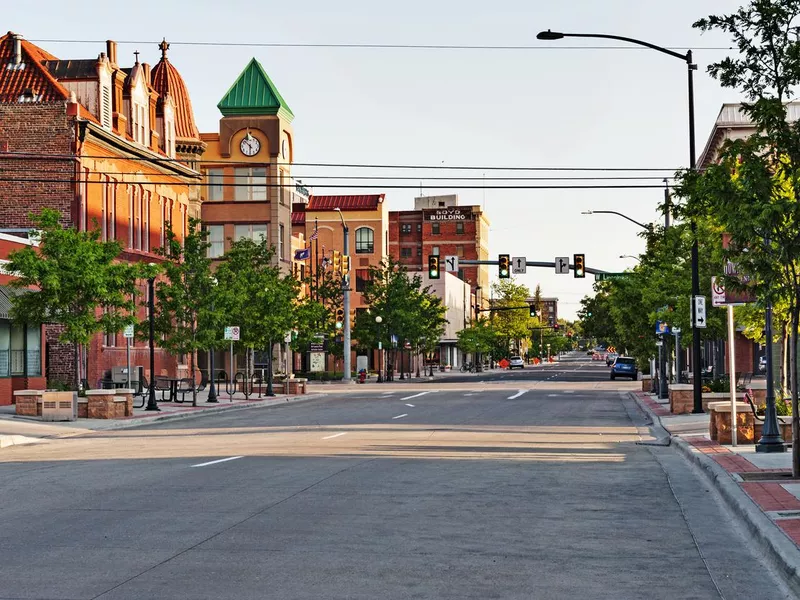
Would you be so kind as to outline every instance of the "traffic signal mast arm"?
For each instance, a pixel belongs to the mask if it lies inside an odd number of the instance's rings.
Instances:
[[[526,310],[530,310],[530,304],[523,305],[510,307],[483,308],[477,309],[477,312],[492,312],[512,310],[519,310],[523,309]]]
[[[474,265],[495,265],[499,266],[499,261],[495,260],[471,260],[459,259],[459,265],[473,266]],[[556,267],[555,262],[531,261],[526,261],[526,266],[530,267],[534,267],[554,269]],[[584,272],[591,274],[604,274],[609,273],[606,271],[588,267],[584,267]],[[574,264],[569,264],[570,270],[574,270]]]

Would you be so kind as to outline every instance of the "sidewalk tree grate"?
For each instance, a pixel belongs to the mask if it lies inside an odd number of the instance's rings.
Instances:
[[[745,472],[736,473],[741,477],[743,481],[747,482],[760,481],[758,482],[773,481],[783,482],[790,481],[800,481],[800,478],[793,478],[791,471],[785,470],[787,471],[767,471]]]

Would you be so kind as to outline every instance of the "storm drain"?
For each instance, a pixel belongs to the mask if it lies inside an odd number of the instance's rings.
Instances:
[[[736,474],[744,481],[749,482],[776,481],[778,482],[800,481],[800,478],[793,478],[791,471],[761,471],[759,472],[741,472]]]

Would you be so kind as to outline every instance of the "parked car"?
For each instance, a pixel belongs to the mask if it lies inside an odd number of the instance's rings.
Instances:
[[[524,369],[524,360],[519,356],[512,356],[509,360],[509,370],[516,368]]]
[[[618,377],[629,377],[633,380],[638,379],[638,370],[635,359],[631,357],[618,357],[614,362],[611,368],[611,372],[610,376],[611,380],[615,380]]]
[[[610,353],[606,355],[606,366],[612,366],[614,362],[617,358],[619,355],[616,353]]]

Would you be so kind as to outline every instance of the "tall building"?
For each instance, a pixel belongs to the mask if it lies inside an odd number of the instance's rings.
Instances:
[[[99,229],[103,240],[117,240],[123,245],[123,260],[153,262],[160,260],[153,250],[162,245],[169,224],[180,239],[185,234],[188,218],[197,212],[197,189],[201,174],[194,169],[192,160],[204,146],[196,132],[191,105],[183,80],[166,59],[167,42],[161,43],[161,61],[154,69],[139,60],[138,50],[126,60],[118,57],[117,44],[111,40],[95,58],[60,59],[11,31],[0,38],[0,169],[0,231],[25,237],[32,224],[28,214],[48,207],[59,211],[64,224],[82,230]],[[81,376],[94,386],[110,367],[125,364],[125,342],[121,335],[98,336],[86,347]],[[74,349],[58,342],[58,327],[46,327],[45,364],[48,379],[74,380]],[[147,364],[148,345],[134,341],[131,354],[133,364]],[[158,349],[156,370],[176,370],[176,359]]]
[[[201,167],[206,183],[201,193],[202,205],[202,219],[209,232],[211,258],[221,257],[230,245],[230,241],[246,237],[257,239],[263,236],[276,250],[276,261],[287,272],[291,269],[293,181],[291,175],[293,136],[291,124],[295,116],[260,63],[253,58],[217,105],[222,115],[218,132],[200,134],[207,146],[201,157]]]
[[[488,239],[489,221],[480,206],[459,206],[457,195],[416,197],[414,210],[389,212],[389,250],[392,257],[412,271],[427,270],[427,257],[431,255],[448,256],[457,256],[461,260],[489,260]],[[487,307],[489,302],[489,267],[485,265],[460,265],[456,275],[470,286],[472,299],[468,305]]]

